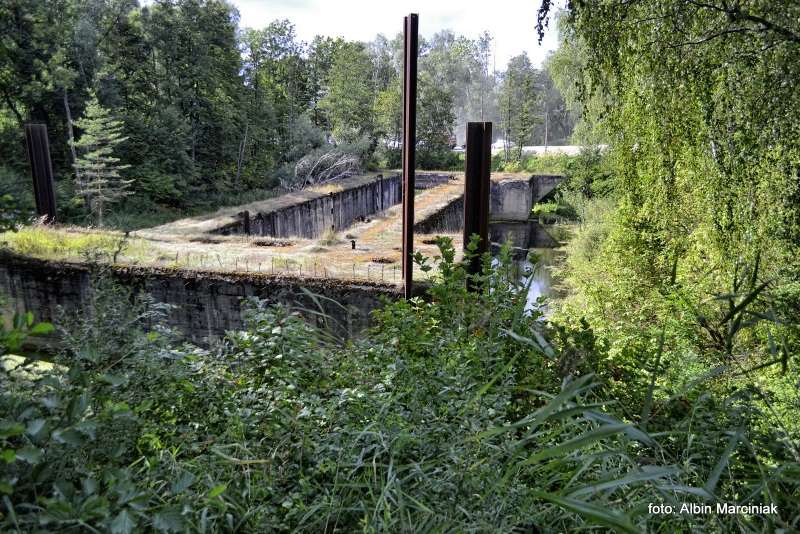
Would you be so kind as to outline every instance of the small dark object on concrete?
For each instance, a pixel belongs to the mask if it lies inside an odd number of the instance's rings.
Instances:
[[[353,238],[353,240],[351,240],[351,246],[352,250],[355,250],[356,246],[356,242]]]

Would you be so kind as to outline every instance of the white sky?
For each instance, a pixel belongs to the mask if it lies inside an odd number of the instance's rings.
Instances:
[[[371,41],[380,32],[390,38],[403,30],[403,17],[411,12],[419,14],[419,28],[421,36],[428,37],[441,30],[449,29],[460,35],[476,38],[485,30],[493,34],[496,70],[504,70],[509,58],[526,50],[533,64],[540,67],[548,52],[557,48],[557,35],[553,22],[540,47],[535,29],[538,0],[406,0],[399,1],[363,0],[230,0],[240,11],[242,27],[262,28],[275,19],[288,19],[294,24],[300,40],[310,42],[315,35],[340,36],[348,40]]]

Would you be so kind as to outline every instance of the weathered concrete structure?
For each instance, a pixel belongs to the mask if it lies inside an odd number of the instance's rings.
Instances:
[[[273,302],[291,303],[299,300],[308,307],[314,307],[303,289],[324,296],[325,312],[341,321],[340,330],[352,334],[368,324],[370,312],[380,306],[381,297],[400,298],[393,271],[385,267],[398,262],[401,224],[397,208],[387,209],[399,203],[400,183],[398,175],[355,177],[332,186],[291,193],[278,198],[222,210],[212,215],[185,219],[136,233],[144,243],[137,258],[118,260],[126,264],[106,268],[112,277],[138,292],[148,293],[157,301],[173,305],[168,322],[198,344],[242,326],[242,298],[255,295]],[[9,297],[12,311],[33,311],[39,320],[53,319],[59,306],[69,313],[78,310],[91,291],[91,270],[84,264],[46,261],[5,254],[0,257],[0,291]],[[546,247],[555,244],[537,224],[527,222],[531,206],[554,187],[562,177],[498,174],[492,175],[490,242],[504,241],[510,231],[516,246]],[[457,173],[437,173],[421,180],[424,190],[417,192],[415,232],[424,234],[449,233],[460,250],[463,219],[463,178]],[[252,233],[309,236],[322,234],[332,223],[338,232],[353,232],[353,236],[322,247],[302,237],[276,246],[262,246],[262,241],[209,235],[215,233],[234,233],[244,230],[243,212],[249,211]],[[414,248],[429,256],[436,255],[436,246],[428,239],[418,239]],[[293,261],[298,268],[295,276],[286,276],[275,270],[275,263]],[[375,210],[385,212],[371,221],[351,225],[356,218],[369,216]],[[370,281],[370,266],[374,277],[387,283]],[[220,254],[233,256],[223,264]],[[500,224],[517,219],[516,225]]]
[[[533,206],[547,197],[565,177],[561,175],[536,175],[530,176],[518,174],[499,174],[495,173],[492,177],[491,184],[490,207],[490,216],[492,220],[513,221],[526,221],[530,217]],[[415,225],[415,231],[422,233],[451,232],[456,232],[460,230],[463,223],[463,196],[458,196],[452,200],[438,211]]]
[[[537,203],[545,200],[555,187],[566,178],[561,175],[546,175],[540,174],[529,176],[514,174],[498,174],[493,176],[492,185],[490,213],[493,219],[514,220],[526,220],[530,217],[533,206]]]
[[[255,235],[278,237],[288,237],[317,238],[332,228],[336,232],[344,230],[356,220],[385,210],[401,201],[402,187],[400,174],[372,174],[348,178],[335,183],[292,192],[275,198],[226,209],[213,214],[187,218],[147,230],[139,232],[141,236],[219,234],[225,235],[245,233],[244,212],[249,213],[251,232]]]
[[[401,295],[396,285],[336,280],[305,279],[259,275],[252,273],[222,273],[148,268],[110,267],[105,272],[114,279],[137,292],[149,293],[155,301],[172,305],[167,318],[167,323],[178,329],[189,341],[204,344],[242,326],[243,297],[256,296],[275,303],[298,304],[313,310],[317,307],[302,289],[328,297],[320,300],[324,311],[335,320],[334,328],[343,334],[352,335],[370,324],[370,311],[381,307],[381,297],[396,299]],[[7,313],[34,311],[37,320],[48,321],[57,318],[60,307],[67,313],[80,312],[82,303],[86,302],[92,288],[90,267],[80,264],[47,262],[3,253],[0,257],[0,289],[11,305]]]
[[[340,231],[351,225],[357,218],[369,216],[382,211],[401,201],[401,186],[399,174],[383,178],[380,174],[377,179],[358,184],[284,208],[256,213],[252,220],[252,234],[276,237],[292,237],[317,238],[330,229]],[[232,226],[227,226],[214,233],[243,233],[243,222]]]

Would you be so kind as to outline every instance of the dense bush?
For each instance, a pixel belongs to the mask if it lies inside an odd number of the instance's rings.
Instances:
[[[2,526],[7,529],[54,530],[263,531],[506,531],[535,528],[564,532],[595,524],[630,533],[649,526],[674,530],[702,524],[723,531],[743,526],[743,516],[648,516],[647,503],[710,502],[776,502],[780,515],[752,514],[745,519],[752,528],[768,530],[797,522],[797,462],[788,443],[775,438],[776,430],[760,424],[750,396],[692,395],[661,403],[644,412],[651,435],[638,425],[640,406],[608,400],[609,381],[626,371],[609,362],[588,327],[550,330],[538,312],[523,314],[526,292],[515,281],[505,252],[499,269],[486,268],[475,281],[483,290],[467,293],[463,265],[454,262],[454,249],[443,239],[437,277],[428,299],[393,302],[376,314],[376,326],[366,336],[341,345],[290,309],[253,300],[242,332],[231,332],[223,344],[208,351],[177,343],[170,331],[158,325],[163,309],[100,278],[84,313],[67,315],[58,323],[64,348],[49,371],[30,365],[0,374]],[[416,261],[428,270],[430,260],[417,256]]]

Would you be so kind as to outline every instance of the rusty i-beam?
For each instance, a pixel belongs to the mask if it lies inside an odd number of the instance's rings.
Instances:
[[[418,15],[413,13],[404,18],[404,64],[403,87],[403,145],[402,150],[403,188],[402,270],[404,285],[404,295],[406,299],[411,298],[413,289],[413,236],[414,214],[415,170],[416,127],[417,66],[418,52]]]
[[[46,125],[29,123],[24,125],[26,140],[27,152],[32,175],[36,205],[38,215],[44,217],[45,222],[53,224],[56,220],[56,207],[52,165],[50,157],[48,137]]]
[[[465,251],[472,236],[476,234],[480,237],[476,256],[472,258],[468,266],[468,273],[472,275],[480,273],[481,269],[481,256],[489,249],[488,236],[490,192],[491,145],[492,133],[492,122],[469,122],[467,126],[467,137],[465,161],[464,223],[463,244]],[[474,283],[468,283],[469,289],[477,289]]]

